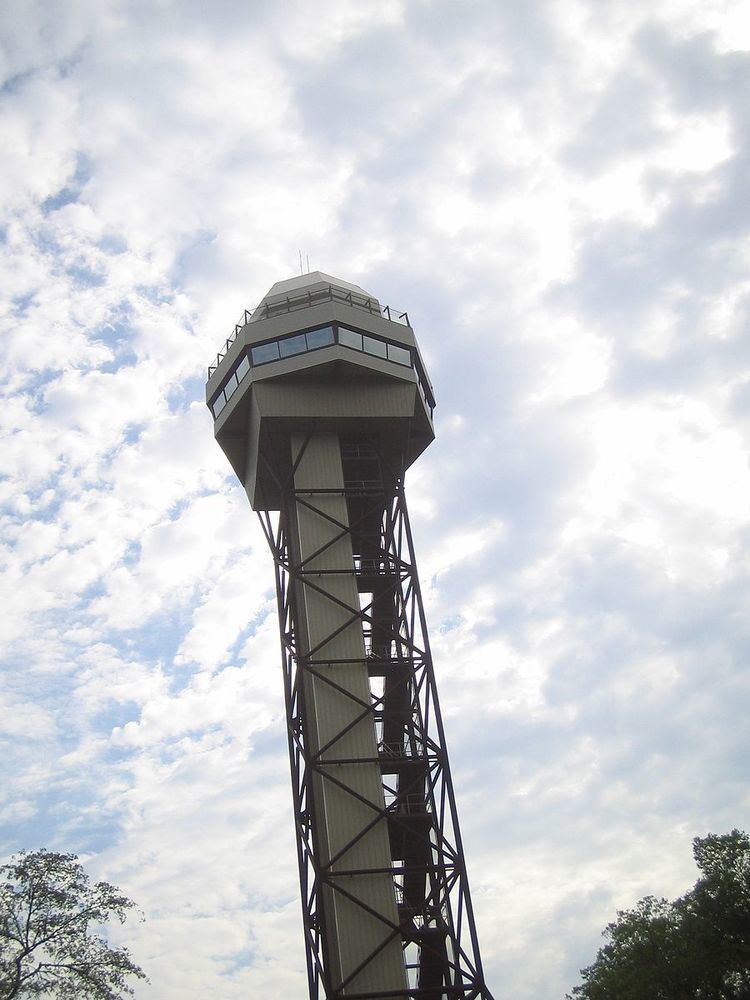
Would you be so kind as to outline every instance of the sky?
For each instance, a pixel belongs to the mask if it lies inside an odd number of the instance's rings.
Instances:
[[[646,894],[675,897],[695,881],[691,838],[748,826],[750,391],[750,13],[743,0],[329,0],[324,7],[301,2],[6,0],[0,9],[0,558],[3,613],[0,617],[0,859],[39,846],[77,853],[92,875],[120,885],[146,916],[112,931],[152,978],[137,999],[306,997],[272,561],[247,499],[215,441],[203,393],[207,367],[241,313],[304,262],[363,287],[410,316],[436,391],[436,440],[408,474],[407,489],[485,970],[496,1000],[561,1000],[596,954],[605,924]]]

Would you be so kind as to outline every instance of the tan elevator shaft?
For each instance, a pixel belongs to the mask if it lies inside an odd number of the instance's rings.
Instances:
[[[387,824],[368,803],[382,811],[384,799],[373,716],[367,709],[370,699],[362,623],[351,611],[360,607],[350,534],[336,524],[349,526],[339,438],[336,433],[291,434],[291,455],[294,466],[294,498],[289,511],[292,560],[314,586],[296,581],[295,624],[300,651],[309,655],[308,669],[303,672],[305,739],[311,758],[321,757],[312,770],[312,807],[319,865],[324,874],[322,904],[327,933],[329,973],[336,984],[349,981],[343,992],[396,995],[407,987],[401,937],[393,932],[399,921],[391,868],[391,855]]]

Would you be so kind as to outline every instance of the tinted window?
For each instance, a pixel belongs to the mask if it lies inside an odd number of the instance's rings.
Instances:
[[[252,358],[253,364],[260,364],[279,359],[278,343],[274,342],[252,348]]]
[[[362,350],[362,335],[343,327],[339,327],[338,335],[339,343],[345,346],[353,348],[360,351]]]
[[[384,358],[387,358],[386,347],[386,343],[364,335],[363,340],[364,351],[372,355]]]
[[[388,359],[400,364],[410,366],[411,364],[411,355],[409,351],[401,347],[398,347],[392,344],[387,344],[388,355]]]
[[[224,408],[226,404],[226,400],[223,392],[222,391],[214,402],[212,407],[214,416],[216,418]]]
[[[232,374],[228,380],[224,388],[224,392],[227,400],[231,398],[238,385],[236,374]]]
[[[245,375],[249,370],[250,365],[248,357],[244,356],[239,363],[236,370],[237,380],[241,382]]]
[[[307,345],[309,350],[333,344],[334,340],[333,330],[330,326],[322,329],[310,331],[306,334],[307,340]]]
[[[307,350],[305,335],[301,334],[296,336],[280,340],[278,345],[281,357],[287,357],[301,353]]]

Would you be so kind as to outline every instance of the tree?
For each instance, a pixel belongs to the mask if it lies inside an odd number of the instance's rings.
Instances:
[[[53,996],[62,1000],[116,1000],[134,992],[125,979],[131,975],[146,981],[145,973],[132,960],[126,948],[111,948],[103,934],[103,926],[114,917],[122,924],[135,904],[109,883],[99,882],[92,886],[76,855],[39,850],[32,852],[22,851],[0,868],[3,881],[0,885],[0,999],[7,1000],[46,996]]]
[[[750,838],[745,832],[734,830],[729,834],[708,836],[693,840],[693,855],[702,876],[685,895],[671,902],[649,896],[641,900],[634,909],[618,912],[616,921],[608,925],[603,934],[609,941],[598,953],[594,963],[581,971],[583,982],[568,995],[568,1000],[744,1000],[750,997]]]

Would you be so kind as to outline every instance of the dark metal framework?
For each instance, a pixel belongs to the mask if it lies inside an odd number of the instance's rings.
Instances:
[[[292,460],[279,461],[288,448],[275,448],[261,458],[282,492],[281,512],[259,511],[259,517],[275,562],[293,798],[310,1000],[361,1000],[391,997],[493,999],[484,981],[414,551],[404,489],[405,468],[390,466],[376,437],[340,438],[348,523],[340,522],[316,507],[316,498],[342,489],[295,490]],[[369,703],[357,699],[356,722],[370,716],[374,722],[384,797],[383,808],[367,803],[372,812],[371,825],[387,823],[392,862],[391,870],[399,920],[397,925],[368,910],[387,925],[387,940],[401,939],[408,979],[408,991],[363,993],[350,984],[375,953],[364,960],[343,982],[333,982],[326,951],[323,886],[369,909],[347,891],[347,875],[359,874],[335,864],[349,847],[323,865],[315,841],[313,774],[344,787],[336,776],[335,764],[374,763],[372,758],[358,762],[336,755],[336,743],[352,726],[351,720],[327,745],[312,753],[306,733],[303,672],[307,671],[353,698],[318,668],[320,648],[336,633],[361,621],[371,690]],[[328,572],[351,572],[356,578],[360,606],[350,607],[320,588],[320,571],[306,568],[318,553],[296,562],[289,536],[295,505],[308,507],[333,524],[335,537],[323,549],[348,533],[352,542],[353,565]],[[297,606],[304,588],[314,589],[346,610],[346,623],[307,652],[300,647]]]

